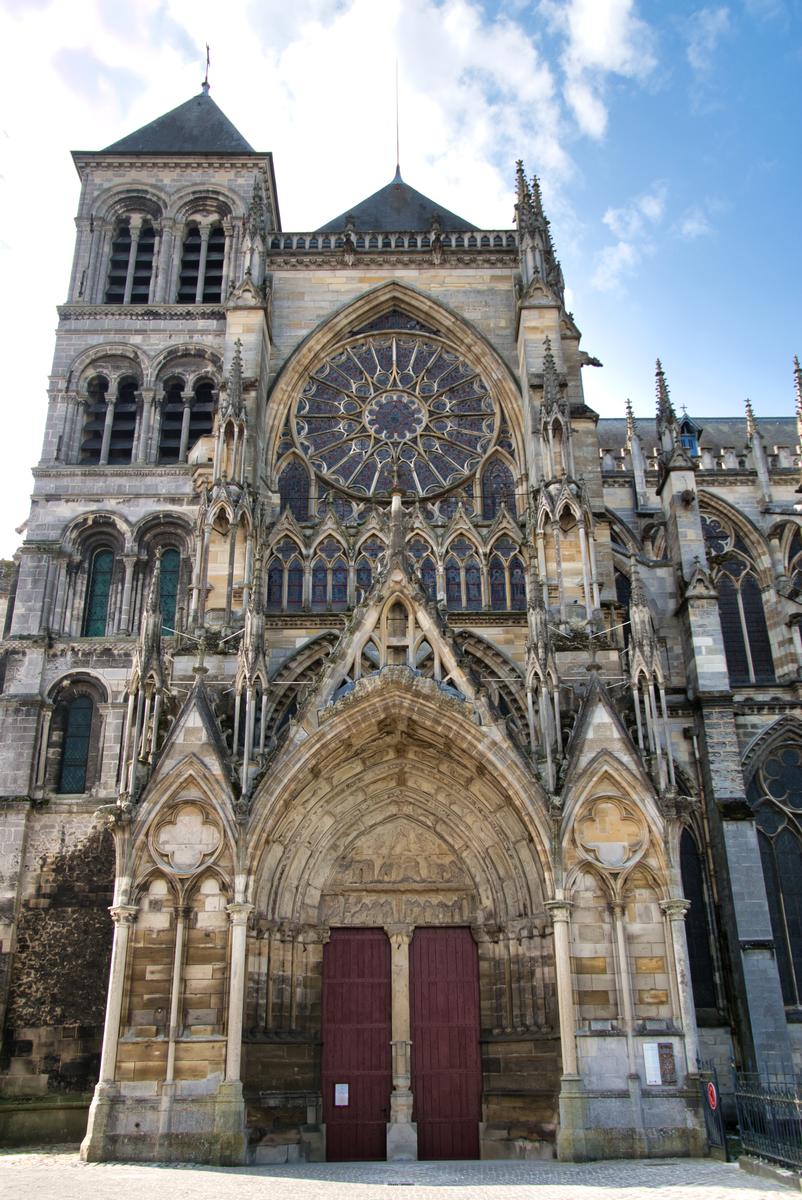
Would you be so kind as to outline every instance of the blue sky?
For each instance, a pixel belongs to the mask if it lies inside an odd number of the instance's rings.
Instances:
[[[394,69],[399,62],[403,175],[411,184],[485,228],[510,226],[516,157],[540,174],[573,310],[588,351],[604,361],[604,370],[585,371],[586,399],[604,415],[620,415],[627,395],[644,418],[653,415],[653,359],[662,357],[675,402],[697,416],[740,413],[747,395],[760,415],[793,413],[792,355],[802,352],[799,291],[800,95],[802,0],[732,0],[720,3],[649,3],[644,0],[541,0],[537,3],[450,0],[240,0],[140,0],[126,7],[113,0],[0,0],[0,39],[7,53],[0,84],[0,267],[4,282],[0,320],[6,339],[6,404],[17,424],[16,438],[0,446],[0,553],[9,554],[20,540],[13,530],[27,515],[30,465],[39,455],[57,304],[65,299],[79,186],[68,150],[98,149],[185,100],[200,88],[206,40],[212,44],[212,95],[254,146],[274,152],[284,229],[311,229],[389,181],[394,169]]]

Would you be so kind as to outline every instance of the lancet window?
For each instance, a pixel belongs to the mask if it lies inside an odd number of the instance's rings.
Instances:
[[[475,610],[482,608],[482,570],[473,544],[464,538],[457,538],[451,544],[445,562],[446,603],[449,609]]]
[[[715,976],[711,969],[712,945],[709,898],[705,867],[696,841],[690,830],[684,829],[680,842],[680,864],[684,896],[691,902],[685,922],[693,994],[696,1008],[713,1010],[717,1007]]]
[[[431,546],[424,538],[417,536],[410,540],[407,547],[408,551],[415,562],[424,591],[430,601],[435,601],[437,593],[437,570]]]
[[[523,562],[517,552],[517,545],[509,538],[501,538],[494,544],[489,564],[489,579],[490,607],[497,611],[526,609],[526,586]]]
[[[511,470],[500,458],[493,458],[488,463],[482,475],[482,515],[485,520],[494,520],[504,504],[509,513],[514,516],[516,511],[514,482]]]
[[[276,611],[297,611],[304,607],[304,569],[301,551],[295,542],[289,538],[285,538],[276,547],[268,565],[267,580],[267,608]]]
[[[713,565],[719,598],[718,603],[730,682],[732,686],[774,682],[774,669],[761,587],[749,552],[741,536],[718,517],[704,516],[703,529],[708,552]]]
[[[140,220],[136,218],[121,221],[117,226],[113,236],[105,296],[106,304],[147,304],[151,298],[151,287],[156,239],[155,229],[149,219]]]
[[[282,512],[288,509],[298,522],[306,522],[309,518],[310,487],[309,474],[305,467],[297,459],[292,459],[284,466],[279,475],[279,483],[280,506]]]
[[[113,550],[107,547],[95,549],[90,560],[82,631],[83,635],[88,637],[105,636],[107,629],[115,556]]]
[[[785,1005],[794,1008],[802,1008],[802,741],[776,745],[759,765],[746,793],[754,812],[775,946],[775,954]]]
[[[168,637],[175,631],[180,575],[180,552],[173,548],[164,549],[161,556],[160,585],[160,607],[162,615],[162,633]]]
[[[177,299],[179,303],[199,304],[204,303],[217,303],[221,302],[225,251],[225,235],[222,225],[202,226],[191,224],[184,237]]]
[[[348,568],[343,549],[336,539],[328,537],[319,545],[312,563],[311,576],[311,605],[313,609],[341,609],[347,607],[348,597]]]
[[[369,591],[375,579],[378,568],[378,560],[385,551],[385,544],[378,538],[372,535],[362,543],[359,549],[356,564],[356,587],[363,595]]]

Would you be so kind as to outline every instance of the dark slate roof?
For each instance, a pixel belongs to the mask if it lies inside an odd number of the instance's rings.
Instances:
[[[430,231],[433,217],[437,216],[444,231],[471,231],[479,228],[446,209],[405,183],[397,169],[394,179],[388,184],[344,213],[321,226],[317,232],[339,232],[345,229],[348,218],[352,217],[355,228],[360,231],[391,232],[409,232]]]
[[[204,153],[227,154],[252,154],[254,150],[211,98],[205,86],[202,92],[169,112],[107,147],[100,153],[129,154],[142,153],[159,154]]]
[[[747,445],[746,418],[693,417],[694,424],[702,429],[698,442],[701,448],[719,451],[725,448],[743,449]],[[799,442],[795,417],[757,417],[758,427],[768,448],[778,445],[793,447]],[[602,448],[614,450],[626,445],[626,420],[622,418],[601,418],[598,422],[599,443]],[[654,418],[636,418],[636,424],[644,448],[648,449],[658,444]]]

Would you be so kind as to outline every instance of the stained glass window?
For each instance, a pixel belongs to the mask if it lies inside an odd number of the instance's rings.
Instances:
[[[800,817],[802,810],[802,746],[795,743],[775,748],[757,770],[748,790],[748,798],[754,811],[775,946],[775,953],[785,1005],[796,1007],[802,1006],[802,847]]]
[[[482,515],[485,520],[494,520],[504,503],[509,513],[514,516],[516,511],[515,506],[514,485],[512,473],[507,465],[498,458],[494,457],[487,465],[482,476]]]
[[[527,606],[525,573],[523,563],[519,557],[515,556],[509,561],[508,567],[510,582],[510,602],[512,610],[525,610]]]
[[[507,609],[507,585],[505,565],[503,559],[495,553],[490,561],[490,592],[491,608],[497,611]]]
[[[160,606],[162,614],[162,632],[168,636],[175,631],[176,612],[178,593],[180,560],[180,556],[178,551],[174,549],[167,549],[162,553],[161,562],[160,585]]]
[[[66,705],[66,716],[58,788],[58,792],[64,794],[73,794],[85,792],[86,787],[86,777],[90,743],[93,709],[93,703],[89,696],[83,695],[72,698]]]
[[[279,488],[281,511],[289,508],[296,520],[303,523],[309,519],[309,475],[305,468],[299,462],[292,460],[282,471],[279,477]]]
[[[748,549],[741,535],[716,516],[702,516],[702,524],[707,549],[713,560],[716,584],[719,595],[719,611],[730,683],[734,686],[756,683],[769,683],[775,680],[770,639],[766,619],[762,593]]]
[[[496,432],[496,409],[483,378],[474,367],[435,338],[398,333],[355,339],[312,371],[306,381],[294,415],[296,440],[315,470],[337,486],[359,497],[389,491],[396,470],[404,488],[425,497],[451,488],[475,470],[492,445]]]
[[[286,606],[288,610],[297,610],[303,608],[303,579],[304,575],[302,563],[296,558],[289,563],[287,570],[287,595]]]
[[[111,549],[102,549],[95,552],[91,561],[84,618],[83,636],[104,636],[106,632],[107,619],[114,561],[114,555]]]

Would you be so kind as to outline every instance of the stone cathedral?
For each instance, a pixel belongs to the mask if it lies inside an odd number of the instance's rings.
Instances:
[[[802,1054],[802,512],[800,502],[802,371],[795,363],[796,417],[709,419],[676,408],[658,360],[655,417],[601,420],[583,401],[582,372],[602,365],[581,347],[537,181],[516,168],[513,227],[483,231],[396,178],[312,232],[283,232],[271,154],[254,151],[204,89],[195,98],[103,150],[73,155],[81,184],[74,263],[59,317],[43,447],[22,548],[1,576],[0,724],[0,1129],[74,1130],[85,1158],[230,1163],[334,1159],[607,1157],[705,1153],[698,1072],[717,1063],[726,1100],[729,1065],[790,1073]]]

